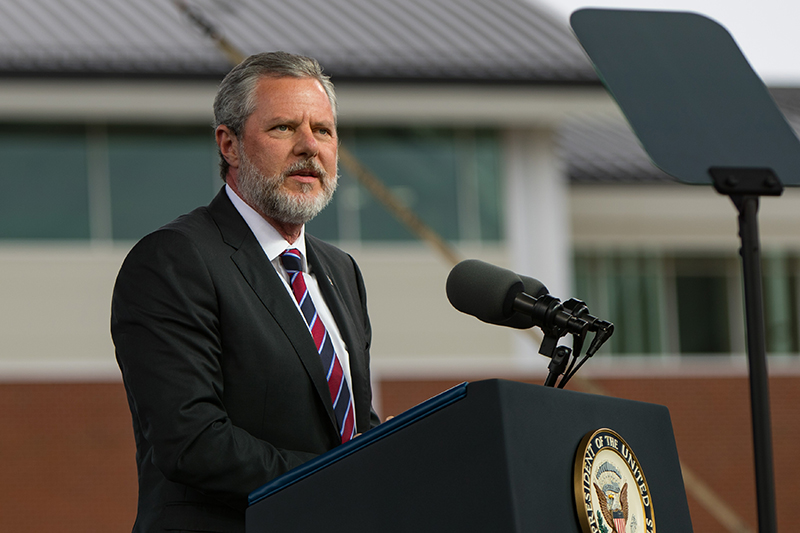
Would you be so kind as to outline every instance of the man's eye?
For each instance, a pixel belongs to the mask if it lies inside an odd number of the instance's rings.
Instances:
[[[274,128],[278,131],[284,132],[289,130],[289,127],[286,125],[279,125]]]

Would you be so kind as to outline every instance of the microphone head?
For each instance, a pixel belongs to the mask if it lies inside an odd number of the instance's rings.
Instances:
[[[531,277],[522,275],[518,275],[523,282],[524,286],[524,292],[529,295],[536,298],[549,294],[549,292],[545,285],[541,282]]]
[[[459,311],[474,316],[482,321],[493,324],[501,324],[510,318],[514,312],[512,308],[515,297],[524,290],[524,285],[521,279],[512,271],[473,259],[469,259],[459,263],[453,268],[448,276],[446,284],[446,293],[451,304]]]

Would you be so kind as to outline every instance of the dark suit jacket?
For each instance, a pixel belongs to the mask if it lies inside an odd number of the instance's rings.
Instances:
[[[199,208],[142,239],[128,255],[118,275],[112,303],[111,329],[132,415],[139,482],[139,507],[134,531],[243,531],[247,494],[269,480],[336,446],[339,442],[332,404],[316,347],[304,321],[263,250],[223,189],[207,207]],[[371,406],[369,367],[370,328],[363,282],[358,266],[347,253],[307,235],[307,258],[349,350],[358,433],[366,431],[379,422]]]

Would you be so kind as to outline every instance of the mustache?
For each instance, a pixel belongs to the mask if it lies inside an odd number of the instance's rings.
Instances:
[[[322,181],[326,181],[329,176],[323,167],[316,161],[312,159],[306,159],[308,160],[299,161],[290,165],[282,173],[282,177],[284,180],[293,174],[303,171],[310,172]]]

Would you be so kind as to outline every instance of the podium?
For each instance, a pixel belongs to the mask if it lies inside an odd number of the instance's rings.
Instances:
[[[463,532],[582,532],[576,507],[575,486],[581,484],[575,473],[576,454],[586,434],[605,427],[621,435],[636,455],[646,478],[658,533],[684,533],[693,531],[668,409],[662,406],[502,380],[489,380],[462,384],[427,401],[355,439],[270,482],[251,494],[246,519],[248,533],[284,531],[301,532]],[[637,531],[649,531],[641,523]]]

